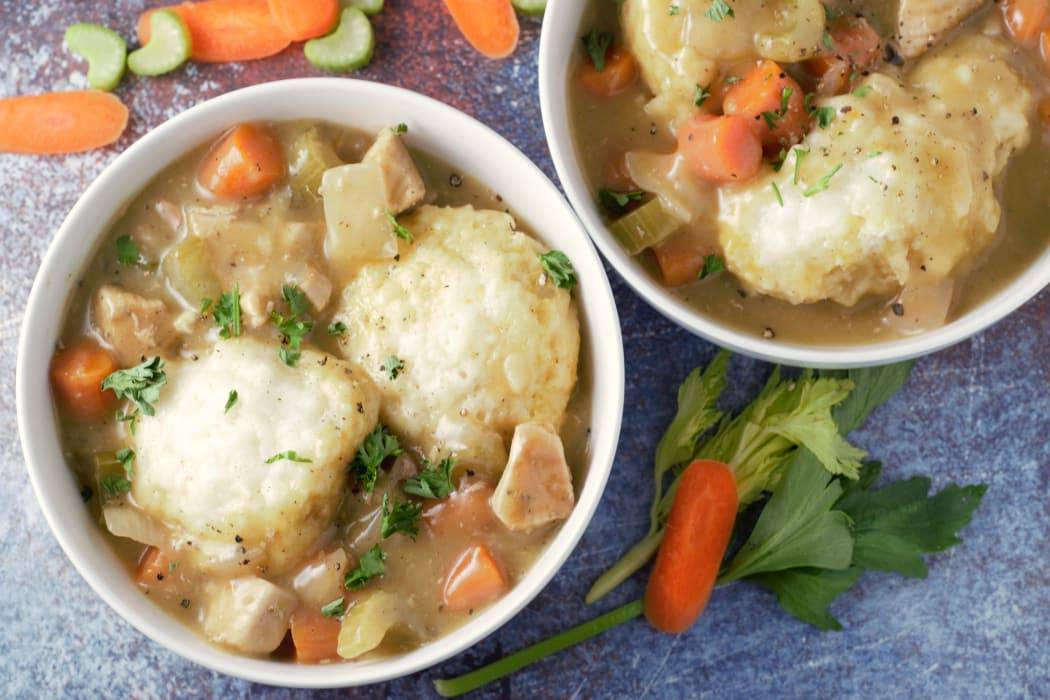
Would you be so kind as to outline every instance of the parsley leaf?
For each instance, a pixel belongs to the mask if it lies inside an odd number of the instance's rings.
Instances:
[[[598,196],[599,202],[610,214],[617,215],[621,215],[626,213],[629,205],[632,202],[643,201],[645,194],[642,190],[619,192],[603,188],[598,190]]]
[[[375,545],[361,557],[356,567],[345,576],[344,585],[348,590],[356,590],[362,588],[371,579],[385,574],[385,566],[384,562],[387,556],[379,545]]]
[[[423,508],[420,504],[409,501],[402,502],[390,509],[388,495],[384,494],[382,502],[381,537],[387,538],[397,533],[401,533],[415,539],[418,533],[418,522]]]
[[[703,264],[699,274],[699,279],[705,279],[726,269],[725,263],[724,259],[719,256],[713,255],[706,255],[703,260]]]
[[[669,5],[668,13],[670,16],[674,16],[678,15],[680,11],[680,7],[676,4]]]
[[[129,448],[125,448],[116,452],[115,456],[123,468],[128,479],[131,479],[134,475],[133,462],[135,458],[135,452]]]
[[[852,94],[857,97],[862,98],[871,92],[871,88],[870,85],[865,85],[855,88],[852,92]]]
[[[694,104],[699,107],[709,98],[711,94],[707,87],[697,84],[694,93]]]
[[[724,0],[713,0],[708,10],[704,13],[707,18],[716,22],[720,22],[728,17],[730,18],[734,17],[734,11],[730,5]]]
[[[385,358],[381,368],[386,373],[390,380],[394,380],[400,375],[404,368],[404,362],[394,355],[391,355]]]
[[[784,207],[784,201],[780,189],[778,185],[775,181],[771,181],[771,186],[778,202],[780,207]]]
[[[284,285],[282,289],[282,295],[288,307],[289,316],[281,315],[275,311],[271,313],[271,318],[284,338],[278,353],[281,360],[289,367],[296,367],[301,356],[301,346],[303,338],[313,330],[314,322],[303,317],[309,308],[309,302],[304,292],[296,286],[290,285]]]
[[[803,197],[809,197],[824,191],[828,189],[832,177],[843,167],[843,163],[839,163],[827,173],[819,179],[817,183],[806,189],[803,193]]]
[[[132,368],[118,370],[107,376],[103,381],[101,386],[103,390],[111,388],[118,399],[127,399],[133,402],[140,412],[148,416],[153,416],[155,412],[153,405],[159,398],[160,388],[166,384],[166,374],[164,370],[164,361],[159,357],[153,357]]]
[[[299,455],[295,450],[290,450],[278,453],[265,460],[265,464],[272,464],[282,460],[285,460],[298,463],[312,463],[312,459]]]
[[[825,48],[830,51],[835,51],[835,44],[833,38],[829,32],[825,31],[822,36],[822,43]]]
[[[327,329],[327,333],[332,336],[342,336],[348,331],[346,324],[341,321],[337,321],[328,325]]]
[[[456,488],[451,474],[455,466],[455,459],[451,455],[444,458],[436,465],[424,458],[424,469],[418,476],[407,479],[404,483],[402,489],[406,493],[429,499],[441,499],[446,497]]]
[[[398,123],[394,129],[394,133],[397,135],[401,135],[408,132],[408,125],[402,122]]]
[[[541,265],[546,274],[552,279],[557,287],[570,290],[577,284],[577,278],[570,260],[562,251],[552,250],[539,256]]]
[[[371,493],[375,486],[380,466],[386,458],[403,454],[397,438],[388,432],[384,426],[378,425],[365,438],[351,463],[350,468],[366,493]]]
[[[231,292],[221,294],[213,310],[212,314],[216,323],[220,328],[220,336],[225,339],[239,337],[242,333],[242,324],[239,285],[235,284]]]
[[[229,411],[236,403],[238,399],[238,392],[235,390],[230,390],[228,396],[224,409],[224,414],[229,412]]]
[[[822,129],[826,129],[834,120],[836,112],[834,108],[829,106],[817,106],[812,103],[815,98],[815,93],[806,93],[804,100],[804,107],[805,111],[817,120],[818,126]]]
[[[201,300],[199,307],[199,312],[203,317],[207,314],[213,304],[213,300],[206,297]]]
[[[605,60],[606,54],[612,43],[613,37],[611,33],[599,31],[594,28],[582,38],[587,52],[594,67],[597,72],[603,72],[605,65]]]
[[[121,235],[116,239],[117,261],[122,265],[129,266],[137,264],[140,258],[140,251],[130,235]]]
[[[119,496],[130,491],[131,485],[131,481],[124,476],[114,474],[104,475],[99,481],[104,491],[111,496]]]
[[[392,227],[393,231],[397,237],[412,243],[414,238],[411,232],[404,226],[400,224],[392,213],[388,211],[386,215]]]
[[[799,184],[800,176],[800,170],[803,158],[809,154],[808,150],[797,147],[794,150],[795,155],[794,164],[793,184],[797,186]]]
[[[340,596],[321,607],[321,613],[323,617],[330,618],[339,618],[343,616],[345,612],[345,602],[342,596]]]

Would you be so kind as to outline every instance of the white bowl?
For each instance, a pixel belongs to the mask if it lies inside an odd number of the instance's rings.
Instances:
[[[408,91],[374,83],[343,79],[305,79],[271,83],[240,90],[200,104],[153,130],[116,159],[86,191],[65,220],[46,255],[29,298],[19,346],[16,383],[19,431],[28,469],[39,503],[58,541],[86,581],[118,613],[147,636],[188,659],[219,672],[266,684],[302,687],[343,687],[383,681],[424,669],[471,646],[512,618],[543,588],[569,556],[590,521],[604,489],[617,445],[623,404],[624,363],[618,318],[609,283],[595,250],[568,204],[541,171],[512,145],[484,125],[444,104]],[[48,379],[49,359],[60,332],[67,303],[82,270],[122,207],[164,168],[239,121],[314,118],[372,131],[393,123],[407,122],[409,144],[454,165],[502,194],[511,210],[520,214],[547,244],[568,254],[580,280],[575,292],[590,354],[583,359],[592,378],[590,460],[575,509],[535,564],[507,595],[456,632],[403,655],[381,660],[323,665],[301,665],[239,656],[211,646],[153,604],[132,582],[84,506],[62,454]]]
[[[1030,264],[1022,274],[980,305],[943,327],[917,335],[881,342],[859,345],[810,345],[763,339],[737,330],[703,314],[679,298],[657,280],[635,259],[628,255],[603,222],[594,194],[587,185],[577,159],[567,97],[573,53],[580,47],[581,18],[589,3],[579,0],[550,0],[545,13],[539,49],[539,89],[544,128],[558,176],[570,201],[602,253],[635,291],[664,316],[690,331],[716,344],[759,359],[798,366],[825,368],[846,368],[885,364],[921,356],[947,347],[979,332],[1009,314],[1050,283],[1050,248]]]

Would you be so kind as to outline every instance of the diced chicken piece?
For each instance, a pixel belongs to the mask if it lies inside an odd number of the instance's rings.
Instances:
[[[984,4],[986,0],[901,0],[898,15],[898,39],[901,55],[907,58],[919,57]]]
[[[206,635],[215,642],[226,644],[246,653],[265,654],[274,650],[282,641],[288,628],[290,616],[298,605],[298,600],[295,595],[263,579],[255,577],[246,577],[209,585],[205,592],[206,598],[203,628]]]
[[[517,425],[512,441],[507,465],[491,499],[493,511],[505,526],[516,531],[531,530],[568,517],[574,505],[574,496],[571,473],[566,461],[562,443],[558,435],[542,425],[528,423]]]
[[[112,285],[105,285],[98,291],[93,308],[93,324],[105,340],[115,351],[121,364],[127,366],[137,364],[145,357],[161,353],[177,338],[171,314],[162,301],[143,297]]]
[[[326,307],[331,296],[333,286],[331,281],[314,267],[310,265],[306,265],[301,273],[295,276],[295,284],[303,291],[315,310],[320,311]]]
[[[343,592],[344,579],[350,568],[347,555],[341,547],[307,563],[294,577],[292,584],[296,592],[305,603],[319,608],[335,599]]]
[[[366,261],[392,258],[397,254],[398,246],[387,203],[379,164],[373,160],[329,169],[323,174],[321,190],[327,232],[323,249],[330,263],[336,268],[351,269]]]
[[[375,141],[364,156],[363,162],[375,162],[379,167],[383,185],[387,210],[396,215],[422,202],[425,195],[425,184],[409,152],[399,136],[387,127],[379,133]]]

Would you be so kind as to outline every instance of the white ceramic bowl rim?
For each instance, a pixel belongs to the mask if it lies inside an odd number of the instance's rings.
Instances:
[[[566,201],[540,170],[511,144],[483,124],[435,100],[399,88],[357,80],[322,78],[275,82],[242,89],[202,103],[162,124],[126,150],[93,182],[68,215],[47,252],[29,297],[18,352],[16,385],[19,432],[31,480],[43,512],[55,536],[82,576],[112,608],[147,636],[184,657],[216,671],[267,684],[301,687],[343,687],[383,681],[427,668],[471,646],[508,621],[539,593],[569,556],[593,516],[609,474],[617,444],[623,404],[624,362],[618,317],[608,280],[595,250]],[[208,645],[137,591],[83,505],[60,448],[47,374],[51,351],[58,339],[70,289],[121,207],[166,166],[238,121],[316,118],[373,131],[392,123],[407,122],[411,144],[462,169],[501,193],[508,205],[551,245],[569,254],[581,283],[575,290],[589,347],[589,370],[592,378],[591,457],[575,509],[534,565],[509,593],[460,629],[420,648],[391,659],[313,666],[242,657]]]
[[[633,289],[661,314],[690,331],[714,343],[758,359],[798,366],[821,368],[847,368],[885,364],[918,357],[945,348],[981,331],[1018,308],[1050,283],[1050,247],[1016,278],[970,312],[938,329],[903,338],[862,345],[811,346],[761,338],[724,325],[702,314],[651,277],[643,267],[629,256],[604,224],[595,200],[578,166],[567,97],[572,54],[579,44],[580,20],[587,3],[568,0],[550,0],[545,14],[539,49],[539,91],[544,129],[558,176],[571,203],[604,256]]]

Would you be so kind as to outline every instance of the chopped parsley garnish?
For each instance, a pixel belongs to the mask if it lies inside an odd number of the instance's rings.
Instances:
[[[379,545],[375,545],[359,559],[357,567],[348,573],[344,580],[345,587],[350,590],[360,589],[372,579],[385,573],[385,566],[384,562],[387,556]]]
[[[229,412],[230,409],[235,405],[238,400],[238,393],[235,389],[229,391],[228,397],[224,409],[224,414]]]
[[[557,287],[570,290],[577,284],[577,278],[573,267],[569,259],[562,251],[553,250],[539,256],[542,268],[545,272],[554,282]]]
[[[804,197],[809,197],[828,189],[832,177],[844,166],[840,163],[827,173],[815,184],[804,191]]]
[[[321,607],[321,613],[323,617],[330,618],[341,618],[345,612],[345,603],[343,597],[341,596]]]
[[[800,148],[795,148],[794,151],[795,155],[795,159],[793,179],[793,184],[797,186],[799,184],[800,176],[800,169],[803,158],[809,154],[808,150]]]
[[[394,232],[397,237],[412,243],[414,238],[411,232],[407,228],[400,224],[392,213],[388,211],[386,214]]]
[[[387,538],[397,533],[401,533],[415,539],[418,533],[418,523],[422,510],[422,505],[409,501],[404,501],[390,508],[388,495],[384,494],[382,503],[381,536]]]
[[[283,337],[283,341],[278,351],[279,358],[289,367],[296,367],[301,355],[301,345],[303,338],[313,330],[314,322],[303,317],[310,306],[304,292],[294,285],[284,285],[282,289],[282,295],[288,307],[288,317],[272,311],[271,317]]]
[[[327,334],[334,336],[341,336],[347,332],[347,327],[345,323],[341,321],[337,321],[328,325],[327,330]]]
[[[140,414],[137,409],[127,413],[120,411],[117,412],[115,418],[117,422],[127,422],[129,425],[129,431],[132,435],[136,435],[137,423]]]
[[[671,16],[675,16],[678,15],[680,11],[680,7],[676,4],[671,4],[668,10],[668,14]]]
[[[225,339],[241,336],[242,332],[242,324],[239,285],[235,284],[231,292],[221,294],[213,310],[212,314],[216,323],[220,328],[220,336]]]
[[[804,98],[804,108],[806,112],[816,119],[819,127],[825,129],[832,123],[835,117],[835,108],[828,106],[815,106],[813,102],[815,98],[815,93],[807,93]]]
[[[118,399],[127,399],[133,402],[139,411],[148,416],[154,416],[154,409],[153,405],[159,398],[160,388],[166,384],[166,375],[164,371],[164,361],[159,357],[153,357],[132,368],[119,370],[107,376],[103,381],[101,386],[103,390],[111,389]]]
[[[825,31],[822,37],[822,43],[824,47],[830,51],[835,51],[835,44],[833,38],[829,32]]]
[[[613,37],[611,33],[599,31],[594,28],[582,38],[587,52],[594,67],[597,72],[603,72],[605,65],[605,56],[612,43]]]
[[[710,92],[707,87],[697,84],[694,93],[694,104],[699,107],[710,97]]]
[[[117,260],[122,265],[128,266],[137,264],[140,258],[140,251],[130,235],[121,235],[116,240]]]
[[[704,256],[703,264],[699,274],[699,279],[705,279],[726,269],[724,260],[719,256],[713,254]]]
[[[131,481],[124,476],[113,474],[103,476],[99,481],[104,491],[111,496],[119,496],[129,492],[131,488]]]
[[[201,300],[199,307],[199,311],[202,316],[206,315],[213,304],[213,300],[206,297]]]
[[[838,17],[838,13],[834,9],[830,7],[826,4],[823,4],[824,11],[826,20],[829,23],[834,21]]]
[[[456,488],[451,474],[455,466],[455,458],[451,455],[441,460],[437,465],[424,458],[424,469],[419,475],[406,480],[402,488],[405,493],[429,499],[441,499],[446,497]]]
[[[382,369],[392,381],[394,380],[400,375],[404,368],[404,362],[394,355],[387,356],[382,365]]]
[[[638,202],[643,200],[645,196],[644,192],[639,190],[619,192],[603,188],[598,191],[599,203],[611,214],[619,216],[626,213],[631,202]]]
[[[134,475],[133,462],[135,458],[135,452],[129,448],[125,448],[116,452],[115,456],[123,468],[128,479],[131,479]]]
[[[790,99],[793,94],[793,89],[790,87],[784,87],[781,92],[780,103],[779,109],[775,112],[771,111],[762,112],[761,115],[771,129],[775,129],[778,122],[786,116],[789,108],[789,103]]]
[[[373,431],[366,436],[350,465],[351,470],[366,493],[371,493],[375,486],[379,470],[384,460],[389,457],[403,454],[397,438],[393,435],[382,425],[377,425]]]
[[[404,134],[408,132],[408,125],[402,122],[397,124],[394,130],[395,135],[400,135]]]
[[[784,201],[780,189],[778,185],[775,181],[771,181],[771,186],[774,192],[776,198],[780,206],[783,207],[784,205]]]
[[[780,172],[783,166],[786,159],[788,153],[785,148],[781,147],[778,153],[776,160],[772,162],[772,165],[774,172]]]
[[[869,94],[871,90],[870,85],[865,85],[855,88],[852,92],[852,94],[857,97],[862,98]]]
[[[716,22],[720,22],[727,18],[734,18],[734,11],[730,5],[724,0],[714,0],[704,15],[709,19]]]
[[[740,76],[730,75],[723,80],[726,85],[732,85],[737,83],[741,81],[742,79]]]
[[[288,450],[276,454],[265,460],[265,464],[272,464],[282,460],[285,460],[297,463],[312,463],[312,459],[299,455],[295,450]]]
[[[874,158],[879,156],[882,155],[883,151],[879,150],[881,151],[874,151],[867,154],[868,159],[869,158]]]

